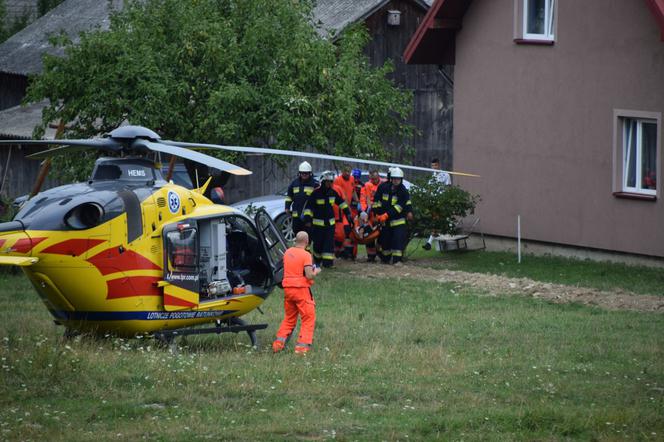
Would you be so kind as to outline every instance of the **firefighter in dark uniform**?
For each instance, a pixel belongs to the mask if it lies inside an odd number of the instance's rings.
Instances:
[[[334,234],[336,222],[333,207],[336,203],[344,214],[351,225],[353,221],[351,217],[351,213],[346,202],[332,187],[332,183],[335,177],[333,172],[326,171],[321,174],[321,185],[313,191],[307,204],[307,213],[304,221],[312,223],[313,256],[316,264],[321,264],[325,267],[332,267],[334,260]]]
[[[386,213],[387,202],[389,197],[389,190],[392,186],[391,181],[391,175],[393,168],[389,167],[387,175],[387,180],[379,184],[374,195],[374,199],[370,215],[378,225],[378,217]],[[391,259],[391,251],[390,247],[391,231],[389,227],[389,223],[380,223],[382,224],[379,237],[377,243],[377,252],[380,259],[383,263],[389,263]]]
[[[383,250],[381,258],[384,263],[389,263],[391,258],[392,263],[396,264],[401,262],[408,237],[406,221],[407,214],[413,211],[409,193],[403,184],[404,173],[400,168],[396,167],[391,170],[390,186],[387,190],[383,186],[383,192],[379,196],[380,187],[376,194],[375,200],[380,201],[380,209],[381,213],[375,218],[380,222],[385,224],[381,232],[380,242]],[[385,237],[383,239],[383,230],[387,230]]]
[[[285,209],[286,213],[291,215],[292,219],[292,228],[294,236],[300,231],[306,231],[310,234],[310,225],[306,226],[304,221],[305,213],[308,209],[307,204],[310,196],[319,184],[313,177],[312,172],[312,166],[305,161],[300,164],[298,169],[299,175],[289,186],[287,192],[287,196],[285,202]]]

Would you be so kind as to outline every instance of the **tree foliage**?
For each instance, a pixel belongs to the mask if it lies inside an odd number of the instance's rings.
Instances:
[[[10,37],[24,28],[30,23],[31,16],[29,10],[27,10],[19,17],[15,18],[13,22],[9,23],[7,17],[7,9],[5,0],[0,0],[0,43],[2,43]]]
[[[411,199],[416,215],[412,227],[413,231],[425,234],[436,232],[440,234],[454,234],[459,221],[468,215],[474,213],[475,206],[480,200],[479,195],[473,195],[456,185],[445,185],[434,179],[416,181],[416,185],[410,188]]]
[[[66,49],[64,58],[45,56],[43,74],[33,80],[28,92],[27,101],[49,99],[51,104],[44,110],[42,130],[50,121],[65,122],[67,137],[86,137],[110,131],[125,121],[153,129],[165,138],[210,143],[250,145],[294,149],[312,148],[329,154],[385,158],[388,139],[402,144],[413,130],[405,121],[412,108],[412,95],[398,89],[387,77],[393,68],[389,63],[379,68],[372,68],[362,51],[369,38],[365,29],[359,26],[348,30],[336,44],[320,37],[313,25],[312,2],[303,0],[146,0],[128,2],[123,10],[112,15],[109,32],[96,31],[83,34],[78,45],[60,39]],[[82,178],[87,171],[81,157],[67,159],[56,168],[67,178]]]

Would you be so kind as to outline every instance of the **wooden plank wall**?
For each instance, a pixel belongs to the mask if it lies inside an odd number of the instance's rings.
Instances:
[[[28,193],[31,191],[38,175],[40,166],[40,161],[25,158],[25,156],[45,149],[42,147],[33,147],[29,148],[12,145],[13,146],[0,146],[0,189],[0,196],[12,200],[17,197]],[[51,177],[47,177],[42,188],[44,190],[58,185],[57,181]]]
[[[2,110],[19,105],[26,93],[28,79],[27,81],[27,76],[4,73],[0,73],[0,110]]]

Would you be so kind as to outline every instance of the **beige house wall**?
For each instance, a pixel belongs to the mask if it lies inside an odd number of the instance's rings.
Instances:
[[[480,179],[460,178],[455,182],[483,197],[478,209],[485,233],[504,236],[516,236],[517,215],[521,216],[522,236],[526,239],[664,257],[664,202],[661,116],[664,112],[664,47],[657,24],[644,0],[558,0],[555,44],[551,46],[515,44],[514,37],[520,26],[515,0],[474,0],[468,10],[456,39],[454,134],[454,169],[481,174]],[[617,117],[627,109],[660,118],[657,201],[646,201],[615,198],[617,168],[621,169],[620,161]]]

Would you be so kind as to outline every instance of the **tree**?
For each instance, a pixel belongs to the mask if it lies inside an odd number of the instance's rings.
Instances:
[[[403,144],[413,130],[405,121],[412,108],[412,95],[399,90],[386,76],[394,69],[390,63],[373,69],[361,51],[369,39],[364,27],[355,27],[344,33],[337,45],[320,37],[312,23],[312,2],[303,0],[147,0],[128,3],[122,11],[112,14],[109,32],[96,31],[81,35],[80,44],[74,45],[62,37],[57,43],[65,46],[65,58],[45,56],[43,74],[33,80],[26,101],[50,100],[50,105],[44,110],[42,130],[50,121],[65,122],[65,137],[87,137],[112,130],[124,121],[154,129],[165,138],[224,144],[258,145],[277,148],[300,149],[311,148],[330,154],[379,158],[388,157],[385,147],[389,139]],[[78,158],[65,158],[57,168],[63,178],[84,178],[89,162]]]
[[[479,195],[474,195],[455,185],[445,185],[435,179],[423,180],[416,181],[415,186],[410,187],[411,200],[416,215],[412,227],[413,232],[427,235],[434,231],[440,234],[454,234],[459,221],[470,213],[473,213],[476,205],[480,200]]]

